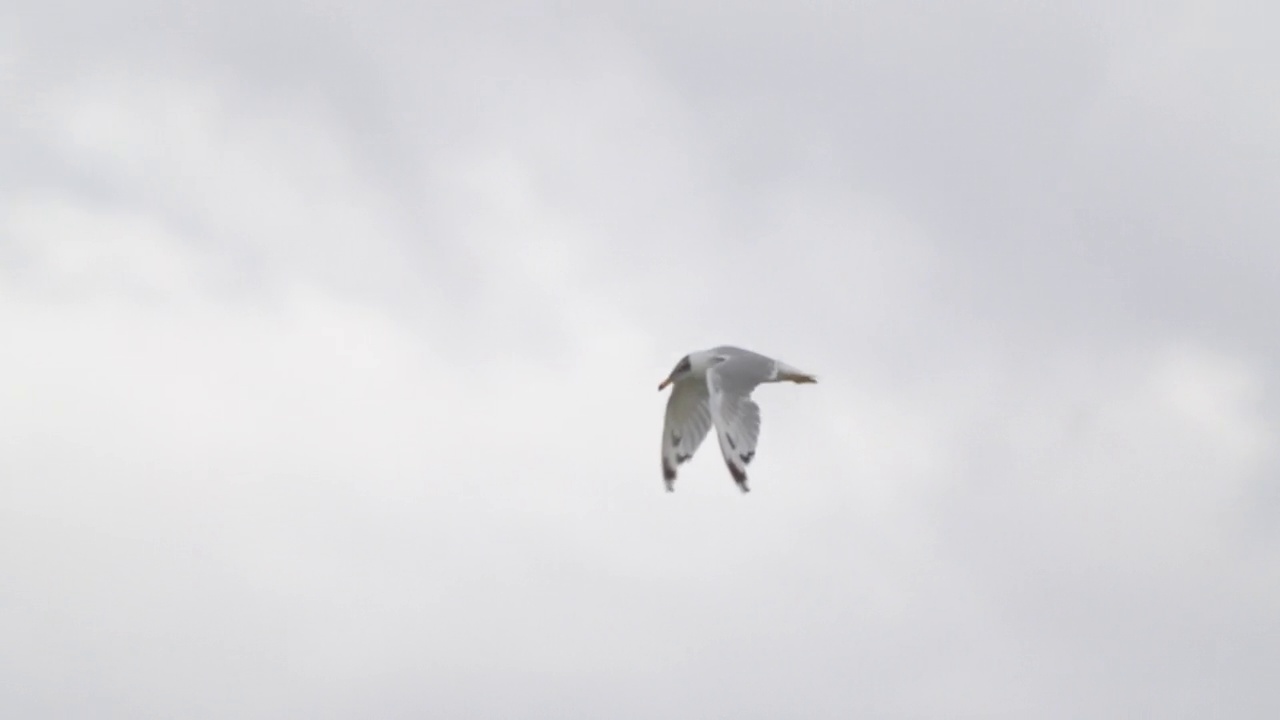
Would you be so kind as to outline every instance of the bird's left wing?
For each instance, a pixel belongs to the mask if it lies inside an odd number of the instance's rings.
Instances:
[[[698,378],[691,378],[674,383],[666,408],[663,432],[662,451],[662,462],[664,481],[669,492],[673,490],[678,467],[689,460],[703,441],[710,429],[712,422],[707,384]]]

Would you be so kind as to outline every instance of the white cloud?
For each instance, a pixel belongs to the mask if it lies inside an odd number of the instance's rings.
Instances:
[[[1180,175],[1185,203],[1157,203],[1161,169],[1126,148],[1164,96],[1197,103],[1124,29],[1090,30],[1089,14],[946,15],[918,35],[905,15],[868,8],[828,18],[764,11],[720,33],[715,14],[599,14],[576,22],[499,24],[496,17],[431,17],[421,32],[398,8],[354,9],[345,35],[285,4],[231,21],[209,8],[189,52],[166,36],[130,36],[122,19],[75,55],[51,24],[27,24],[7,66],[25,69],[11,88],[26,108],[0,146],[0,499],[0,630],[8,715],[436,715],[893,716],[1270,715],[1277,557],[1269,512],[1258,503],[1276,469],[1272,326],[1239,306],[1273,307],[1274,290],[1160,246],[1132,228],[1205,226],[1216,201],[1195,173]],[[664,398],[653,387],[684,351],[723,341],[760,349],[819,375],[818,386],[761,388],[764,434],[748,497],[733,486],[711,440],[682,473],[675,495],[663,493],[657,454]],[[1264,268],[1274,218],[1260,211],[1238,219],[1245,234],[1215,238],[1222,253]],[[1185,60],[1180,32],[1216,48],[1245,32],[1231,13],[1215,10],[1210,30],[1170,14],[1160,36]],[[1169,123],[1210,157],[1236,169],[1222,126]],[[1060,142],[1080,117],[1076,165]],[[840,44],[855,21],[867,44]],[[1247,78],[1231,96],[1250,107]]]
[[[200,282],[190,264],[175,247],[170,233],[156,217],[112,208],[94,208],[67,198],[32,195],[20,196],[10,200],[5,209],[6,224],[13,250],[23,258],[23,271],[17,279],[49,285],[48,290],[59,295],[75,295],[90,299],[114,293],[144,293],[168,300],[180,299],[196,289],[194,285]]]

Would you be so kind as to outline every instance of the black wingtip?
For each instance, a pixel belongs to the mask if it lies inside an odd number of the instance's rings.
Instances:
[[[749,492],[747,484],[747,476],[744,470],[731,461],[726,461],[726,464],[735,482],[744,493]]]

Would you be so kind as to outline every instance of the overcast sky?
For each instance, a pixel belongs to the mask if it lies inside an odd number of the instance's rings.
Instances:
[[[7,718],[1272,718],[1280,716],[1280,415],[1280,8],[1260,1],[572,3],[80,0],[0,3],[0,714]],[[684,353],[724,343],[754,348],[819,376],[819,385],[761,387],[763,430],[749,495],[739,493],[710,440],[665,493],[660,470],[661,380]]]

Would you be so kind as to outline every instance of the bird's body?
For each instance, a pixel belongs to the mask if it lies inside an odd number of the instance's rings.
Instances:
[[[725,462],[734,480],[743,492],[748,492],[746,467],[754,457],[760,428],[759,408],[749,395],[761,383],[777,382],[814,383],[816,378],[784,363],[751,351],[731,346],[720,346],[711,349],[692,353],[682,358],[658,389],[673,385],[666,409],[663,434],[662,459],[663,476],[668,492],[673,491],[678,467],[689,460],[714,425]]]

